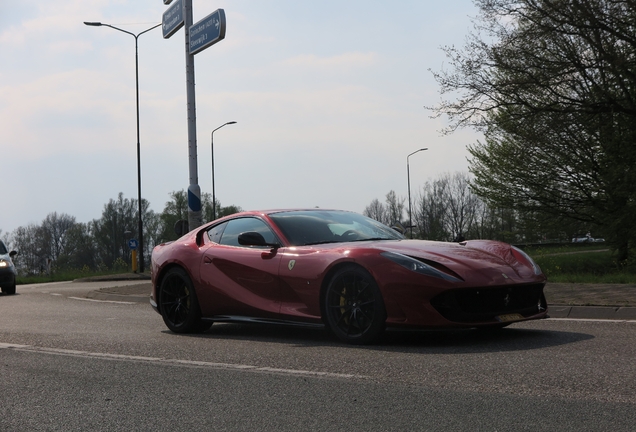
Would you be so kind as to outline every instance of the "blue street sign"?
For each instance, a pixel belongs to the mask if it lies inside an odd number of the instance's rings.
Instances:
[[[163,38],[168,38],[171,36],[184,25],[184,20],[182,0],[176,0],[163,14],[162,22],[162,26]]]
[[[192,55],[197,53],[203,50],[221,40],[225,38],[226,24],[224,9],[219,9],[191,26],[189,30],[189,53]]]
[[[137,239],[132,239],[128,240],[128,246],[131,250],[135,250],[138,248],[139,244]]]

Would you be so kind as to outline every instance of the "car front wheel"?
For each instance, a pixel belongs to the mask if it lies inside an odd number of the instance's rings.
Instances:
[[[340,269],[332,277],[325,291],[324,297],[325,319],[328,328],[342,341],[352,344],[364,344],[371,343],[381,335],[385,329],[386,311],[381,293],[373,277],[365,270],[356,266],[348,266]]]
[[[165,276],[162,281],[160,286],[159,303],[159,309],[165,324],[172,331],[178,333],[194,333],[203,332],[209,329],[212,323],[201,319],[201,314],[198,302],[192,281],[186,272],[180,268],[172,268]]]
[[[16,285],[15,283],[9,286],[4,286],[0,289],[2,289],[2,293],[9,295],[12,295],[16,293]]]

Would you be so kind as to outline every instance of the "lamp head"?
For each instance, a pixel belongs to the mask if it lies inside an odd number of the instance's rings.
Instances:
[[[85,25],[90,26],[102,26],[102,23],[100,22],[84,22]]]

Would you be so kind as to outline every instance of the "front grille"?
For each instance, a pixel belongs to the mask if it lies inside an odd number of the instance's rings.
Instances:
[[[465,323],[495,322],[497,316],[506,314],[517,313],[525,317],[534,315],[546,310],[547,306],[543,291],[544,283],[531,285],[496,287],[488,287],[450,290],[435,297],[430,301],[433,307],[445,318],[451,321]]]

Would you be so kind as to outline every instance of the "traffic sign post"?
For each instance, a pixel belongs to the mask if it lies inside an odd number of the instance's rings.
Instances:
[[[133,238],[128,240],[128,246],[132,251],[131,257],[132,261],[132,271],[137,274],[137,249],[139,245],[139,244],[138,240]]]
[[[190,180],[188,190],[188,223],[190,230],[202,226],[201,193],[198,183],[195,94],[194,54],[199,52],[225,38],[226,21],[223,9],[219,9],[197,23],[193,25],[192,8],[192,0],[177,0],[163,13],[163,37],[167,39],[183,26],[185,30],[186,84],[188,131],[189,173]],[[169,4],[174,0],[164,0],[164,4]]]
[[[189,32],[189,51],[192,56],[225,38],[226,24],[225,14],[223,9],[219,9],[214,12],[190,27]]]

